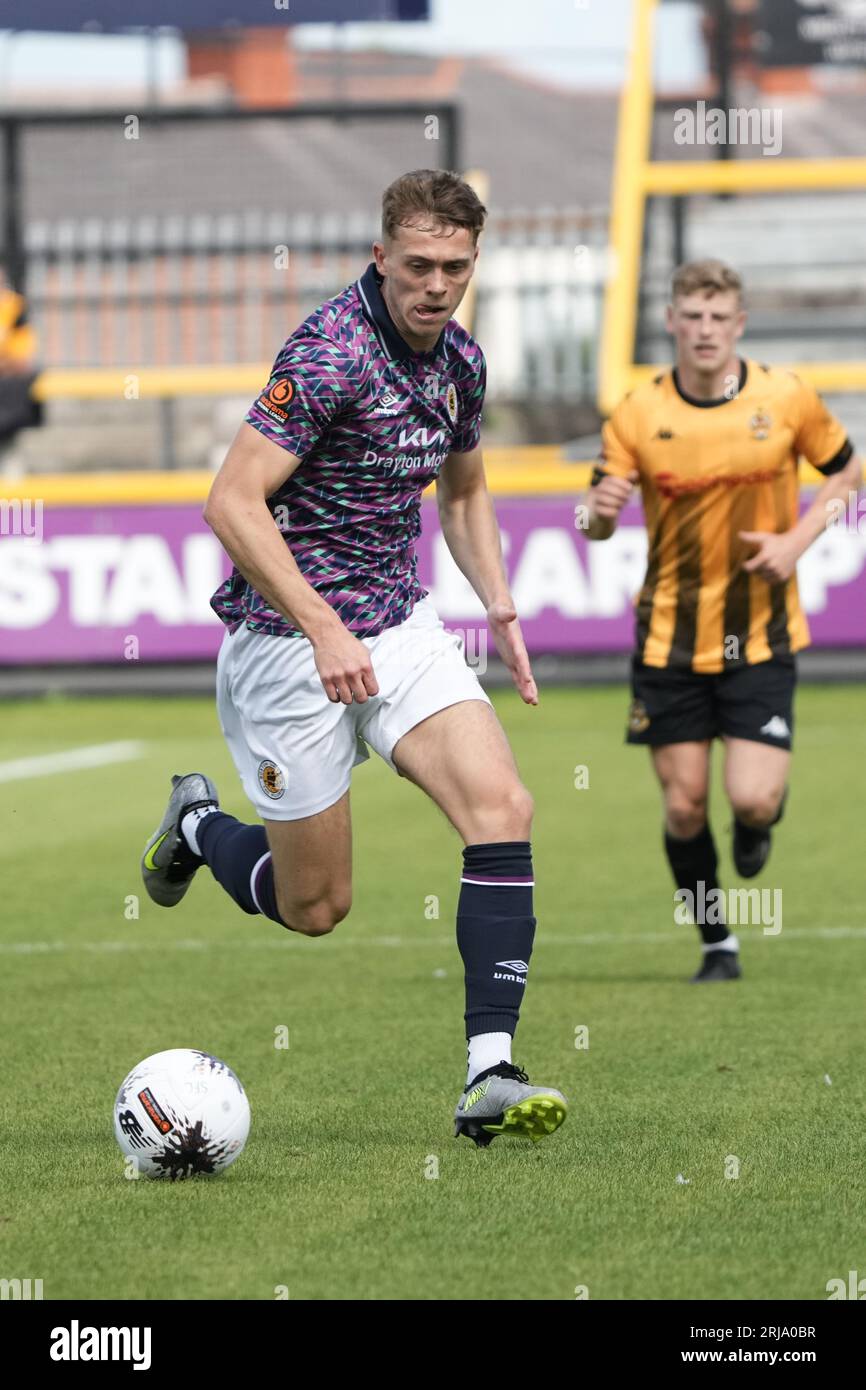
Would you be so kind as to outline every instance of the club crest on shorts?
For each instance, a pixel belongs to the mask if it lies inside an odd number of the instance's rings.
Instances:
[[[772,425],[771,417],[765,412],[759,409],[751,418],[749,422],[750,431],[753,438],[760,440],[767,439]]]
[[[453,382],[448,385],[446,393],[446,405],[449,417],[452,424],[456,423],[458,412],[458,401],[456,388]]]
[[[644,703],[638,699],[634,699],[631,704],[628,719],[628,725],[630,732],[637,734],[644,733],[651,723]]]
[[[258,780],[263,790],[268,797],[275,800],[283,796],[286,788],[283,773],[273,761],[266,759],[259,764],[258,771]]]

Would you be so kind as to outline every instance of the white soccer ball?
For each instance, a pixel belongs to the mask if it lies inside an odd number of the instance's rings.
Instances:
[[[230,1166],[244,1149],[250,1126],[250,1108],[244,1088],[232,1069],[219,1059],[199,1050],[169,1049],[146,1058],[128,1074],[119,1089],[114,1106],[114,1132],[123,1154],[134,1160],[137,1171],[148,1176],[177,1179],[199,1174],[215,1174]]]

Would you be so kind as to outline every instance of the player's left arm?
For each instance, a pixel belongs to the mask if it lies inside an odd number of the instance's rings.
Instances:
[[[504,567],[499,529],[492,500],[487,487],[480,445],[465,452],[451,452],[442,465],[437,482],[437,501],[441,528],[451,554],[486,609],[488,623],[498,652],[524,702],[533,705],[538,703],[537,691]]]
[[[756,553],[743,565],[746,571],[755,572],[769,583],[785,582],[793,575],[799,558],[829,524],[839,517],[840,504],[846,503],[852,492],[856,495],[861,483],[863,465],[846,436],[844,428],[831,414],[815,389],[800,380],[798,396],[800,416],[793,446],[827,479],[817,492],[809,508],[788,531],[776,534],[763,532],[740,532],[740,538],[757,546]]]

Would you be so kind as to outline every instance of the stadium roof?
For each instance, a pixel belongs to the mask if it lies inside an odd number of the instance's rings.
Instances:
[[[240,214],[247,210],[322,213],[374,212],[381,187],[402,170],[439,162],[417,119],[357,126],[320,119],[282,124],[277,120],[149,124],[143,102],[127,96],[125,109],[142,113],[142,132],[139,140],[125,140],[114,127],[94,125],[56,126],[29,134],[25,143],[26,192],[25,212],[27,220],[206,213]],[[484,168],[489,174],[491,209],[603,207],[609,202],[619,94],[570,92],[524,78],[490,61],[375,52],[349,54],[314,51],[297,53],[300,102],[353,101],[455,103],[461,112],[463,166]],[[861,92],[841,92],[783,102],[785,158],[859,155],[866,143],[866,112]],[[671,107],[656,112],[654,156],[669,159],[709,158],[713,150],[676,145]],[[195,93],[192,84],[185,94],[187,105]]]
[[[218,27],[278,25],[283,27],[313,22],[412,21],[429,19],[429,0],[283,0],[268,7],[257,0],[41,0],[37,6],[30,0],[4,0],[2,11],[3,28],[22,31],[85,32],[118,32],[126,29],[167,27],[185,31],[208,31]]]

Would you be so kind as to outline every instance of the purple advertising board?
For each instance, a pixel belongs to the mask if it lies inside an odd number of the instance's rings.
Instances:
[[[1,664],[205,660],[216,656],[223,628],[209,607],[210,595],[230,568],[221,547],[203,522],[199,504],[45,506],[6,503],[0,521],[0,660]],[[615,535],[603,544],[590,544],[575,523],[575,499],[566,497],[496,498],[510,583],[530,653],[627,652],[633,637],[632,601],[643,579],[647,540],[638,505],[626,507]],[[866,510],[827,529],[801,559],[798,569],[801,598],[816,646],[866,646]],[[437,523],[435,501],[424,501],[424,532],[418,546],[419,574],[446,625],[467,632],[484,624],[481,605],[452,561]]]

